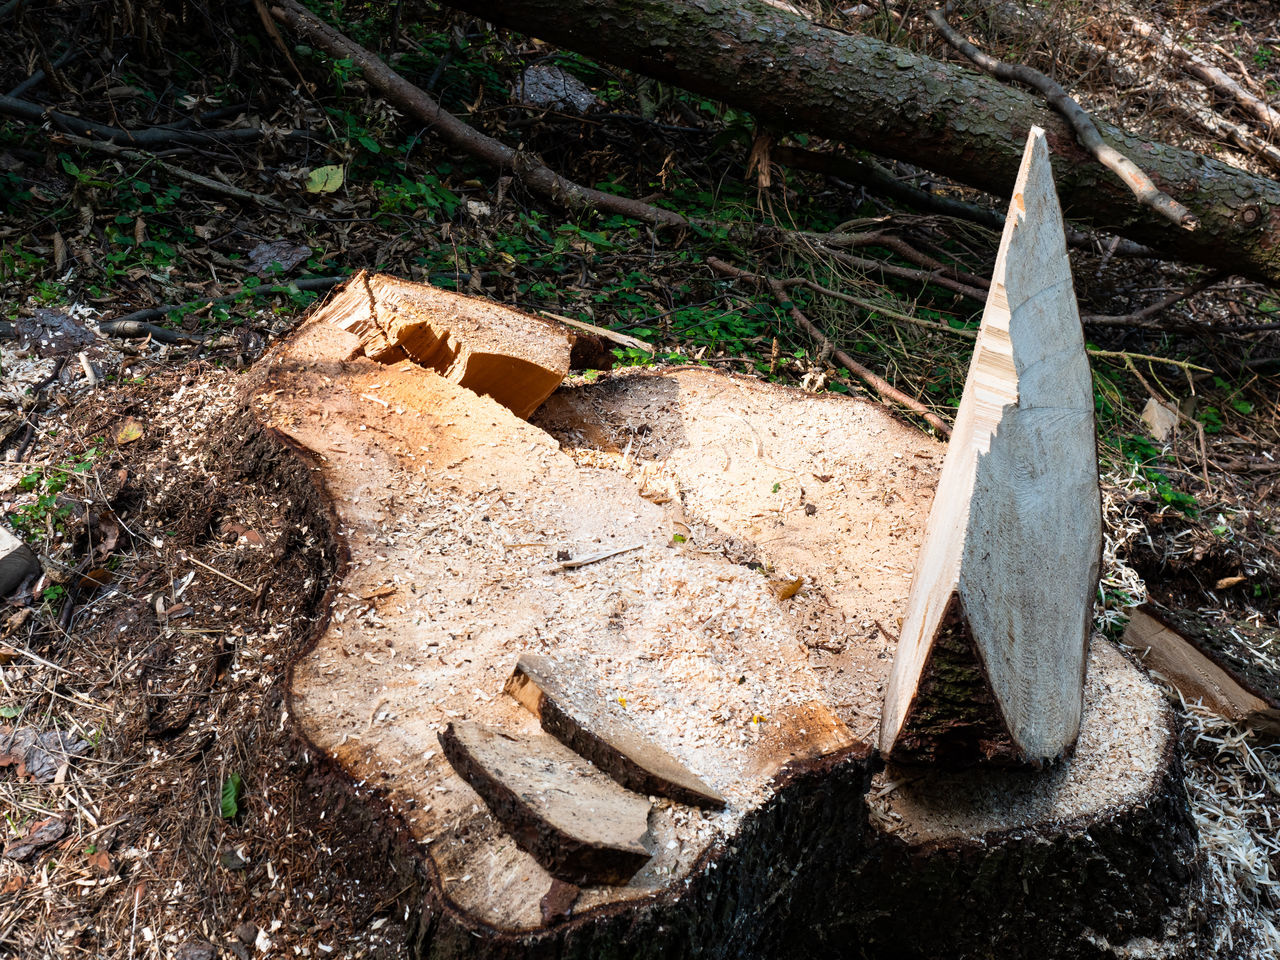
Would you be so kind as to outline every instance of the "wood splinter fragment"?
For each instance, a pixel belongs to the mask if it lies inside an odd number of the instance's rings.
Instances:
[[[1258,653],[1280,639],[1280,631],[1232,622],[1223,617],[1167,608],[1154,602],[1134,609],[1124,635],[1124,643],[1134,649],[1147,667],[1169,681],[1187,702],[1196,702],[1227,720],[1268,732],[1280,732],[1280,676],[1267,667]]]
[[[1102,537],[1091,379],[1043,130],[1032,128],[1020,168],[970,369],[914,574],[899,645],[886,691],[880,751],[891,760],[965,765],[982,761],[1041,764],[1069,753],[1079,733],[1089,627],[1099,571]]]
[[[317,314],[315,319],[357,336],[363,346],[358,351],[381,363],[394,364],[407,359],[436,372],[460,386],[493,398],[521,418],[529,417],[569,372],[574,336],[555,323],[497,304],[387,275],[360,273],[347,282]],[[367,396],[375,403],[386,405],[386,401]]]
[[[624,884],[651,858],[643,842],[648,836],[649,801],[617,785],[568,748],[548,735],[519,736],[475,722],[452,723],[438,736],[445,755],[456,771],[479,795],[518,846],[530,854],[550,875],[573,885]]]
[[[594,764],[623,786],[640,794],[662,796],[694,806],[718,809],[725,807],[725,798],[695,775],[685,766],[638,731],[618,708],[599,697],[595,703],[587,703],[557,678],[556,673],[568,669],[543,656],[523,653],[506,685],[505,690],[538,718],[543,730]]]

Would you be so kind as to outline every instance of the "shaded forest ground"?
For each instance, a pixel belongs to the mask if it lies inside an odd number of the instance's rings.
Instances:
[[[369,267],[611,328],[654,345],[618,348],[618,363],[697,362],[840,393],[866,390],[791,320],[794,303],[837,345],[946,420],[957,403],[981,301],[956,290],[988,275],[998,238],[991,229],[847,179],[779,165],[780,148],[828,150],[797,131],[760,131],[748,115],[431,6],[311,6],[481,131],[536,154],[571,180],[724,224],[701,231],[656,230],[618,216],[567,211],[531,197],[518,178],[451,151],[371,94],[355,68],[285,39],[287,58],[250,5],[29,4],[0,4],[15,55],[0,60],[0,93],[114,127],[156,131],[126,154],[9,113],[0,129],[0,510],[45,557],[46,576],[0,608],[0,725],[60,734],[43,774],[0,766],[8,857],[0,861],[0,950],[24,956],[398,955],[404,906],[416,885],[343,809],[314,758],[290,738],[281,696],[285,664],[316,618],[335,559],[327,531],[308,513],[306,494],[236,430],[236,374],[292,327],[335,278]],[[1110,525],[1101,619],[1113,633],[1144,595],[1277,625],[1276,518],[1280,295],[1230,278],[1138,321],[1132,314],[1204,278],[1195,266],[1113,256],[1105,243],[1072,253],[1082,312],[1131,320],[1089,326]],[[1120,5],[1062,3],[1031,25],[992,5],[966,27],[995,53],[1052,72],[1106,120],[1266,172],[1264,162],[1197,134],[1173,104],[1197,92],[1168,51],[1139,44],[1124,27]],[[1268,818],[1280,774],[1275,745],[1207,718],[1187,708],[1192,791],[1223,921],[1223,955],[1275,949],[1277,847]],[[1271,98],[1280,90],[1280,25],[1270,4],[1156,3],[1136,12],[1177,32],[1199,54]],[[914,5],[830,8],[810,3],[812,15],[949,57]],[[997,210],[1002,202],[949,184],[938,172],[886,166],[897,183]],[[529,71],[582,84],[585,107],[530,105]],[[1180,429],[1162,443],[1138,417],[1152,394],[1181,407]],[[789,282],[789,301],[776,301],[767,286],[715,274],[708,257]],[[133,314],[144,337],[98,337],[93,329]]]

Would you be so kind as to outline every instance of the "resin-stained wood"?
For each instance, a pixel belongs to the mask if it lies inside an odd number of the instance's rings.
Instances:
[[[1071,750],[1080,729],[1085,660],[1101,552],[1101,512],[1097,470],[1092,385],[1043,130],[1032,129],[1019,172],[970,369],[915,570],[899,646],[886,692],[880,739],[881,752],[895,760],[959,765],[987,761],[1037,764],[1058,759]]]

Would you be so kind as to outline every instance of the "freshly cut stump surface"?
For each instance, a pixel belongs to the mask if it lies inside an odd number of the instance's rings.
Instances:
[[[806,393],[693,368],[614,375],[552,393],[531,421],[408,360],[384,365],[362,355],[354,334],[313,321],[263,359],[248,389],[259,420],[291,448],[303,448],[336,512],[336,534],[349,555],[313,648],[292,667],[289,709],[301,732],[357,782],[379,790],[417,836],[429,881],[412,944],[417,955],[433,957],[589,957],[896,956],[863,948],[895,925],[895,910],[873,911],[858,889],[905,848],[901,872],[930,850],[953,866],[932,877],[926,904],[940,909],[968,878],[953,865],[995,838],[1016,852],[1024,835],[1054,854],[1055,869],[1088,873],[1089,850],[1056,840],[1116,824],[1114,849],[1137,843],[1081,891],[1059,885],[1062,903],[1011,900],[965,919],[970,926],[1046,922],[1063,931],[1060,954],[1038,953],[1034,937],[1007,956],[1090,956],[1086,929],[1114,939],[1133,927],[1115,916],[1141,902],[1154,931],[1186,887],[1165,884],[1189,826],[1169,714],[1142,712],[1139,697],[1086,696],[1085,721],[1099,732],[1052,774],[1063,804],[1029,811],[1011,835],[995,802],[988,818],[967,821],[953,855],[936,843],[918,804],[893,809],[894,830],[868,827],[868,795],[879,706],[943,447],[871,403]],[[576,896],[527,851],[445,756],[437,737],[449,724],[478,723],[516,737],[541,735],[538,718],[503,689],[525,653],[580,671],[636,732],[724,799],[723,809],[701,808],[652,794],[646,861],[625,883],[584,885]],[[1010,854],[1009,868],[986,867],[1011,889],[1038,876]],[[1117,658],[1114,674],[1139,691],[1150,686],[1137,668]],[[1114,751],[1136,729],[1150,730],[1122,758]]]

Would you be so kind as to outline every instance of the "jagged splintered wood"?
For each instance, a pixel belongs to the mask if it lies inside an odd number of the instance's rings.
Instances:
[[[1080,729],[1085,658],[1101,553],[1101,518],[1091,380],[1043,130],[1032,127],[1016,183],[966,384],[917,562],[898,649],[887,687],[880,750],[893,761],[961,765],[984,761],[1041,763],[1059,758],[1072,748]]]
[[[477,394],[490,396],[522,418],[528,418],[561,382],[568,371],[575,338],[558,325],[505,306],[386,275],[369,275],[362,272],[347,282],[317,314],[316,320],[355,334],[361,340],[363,354],[385,365],[408,359]]]

